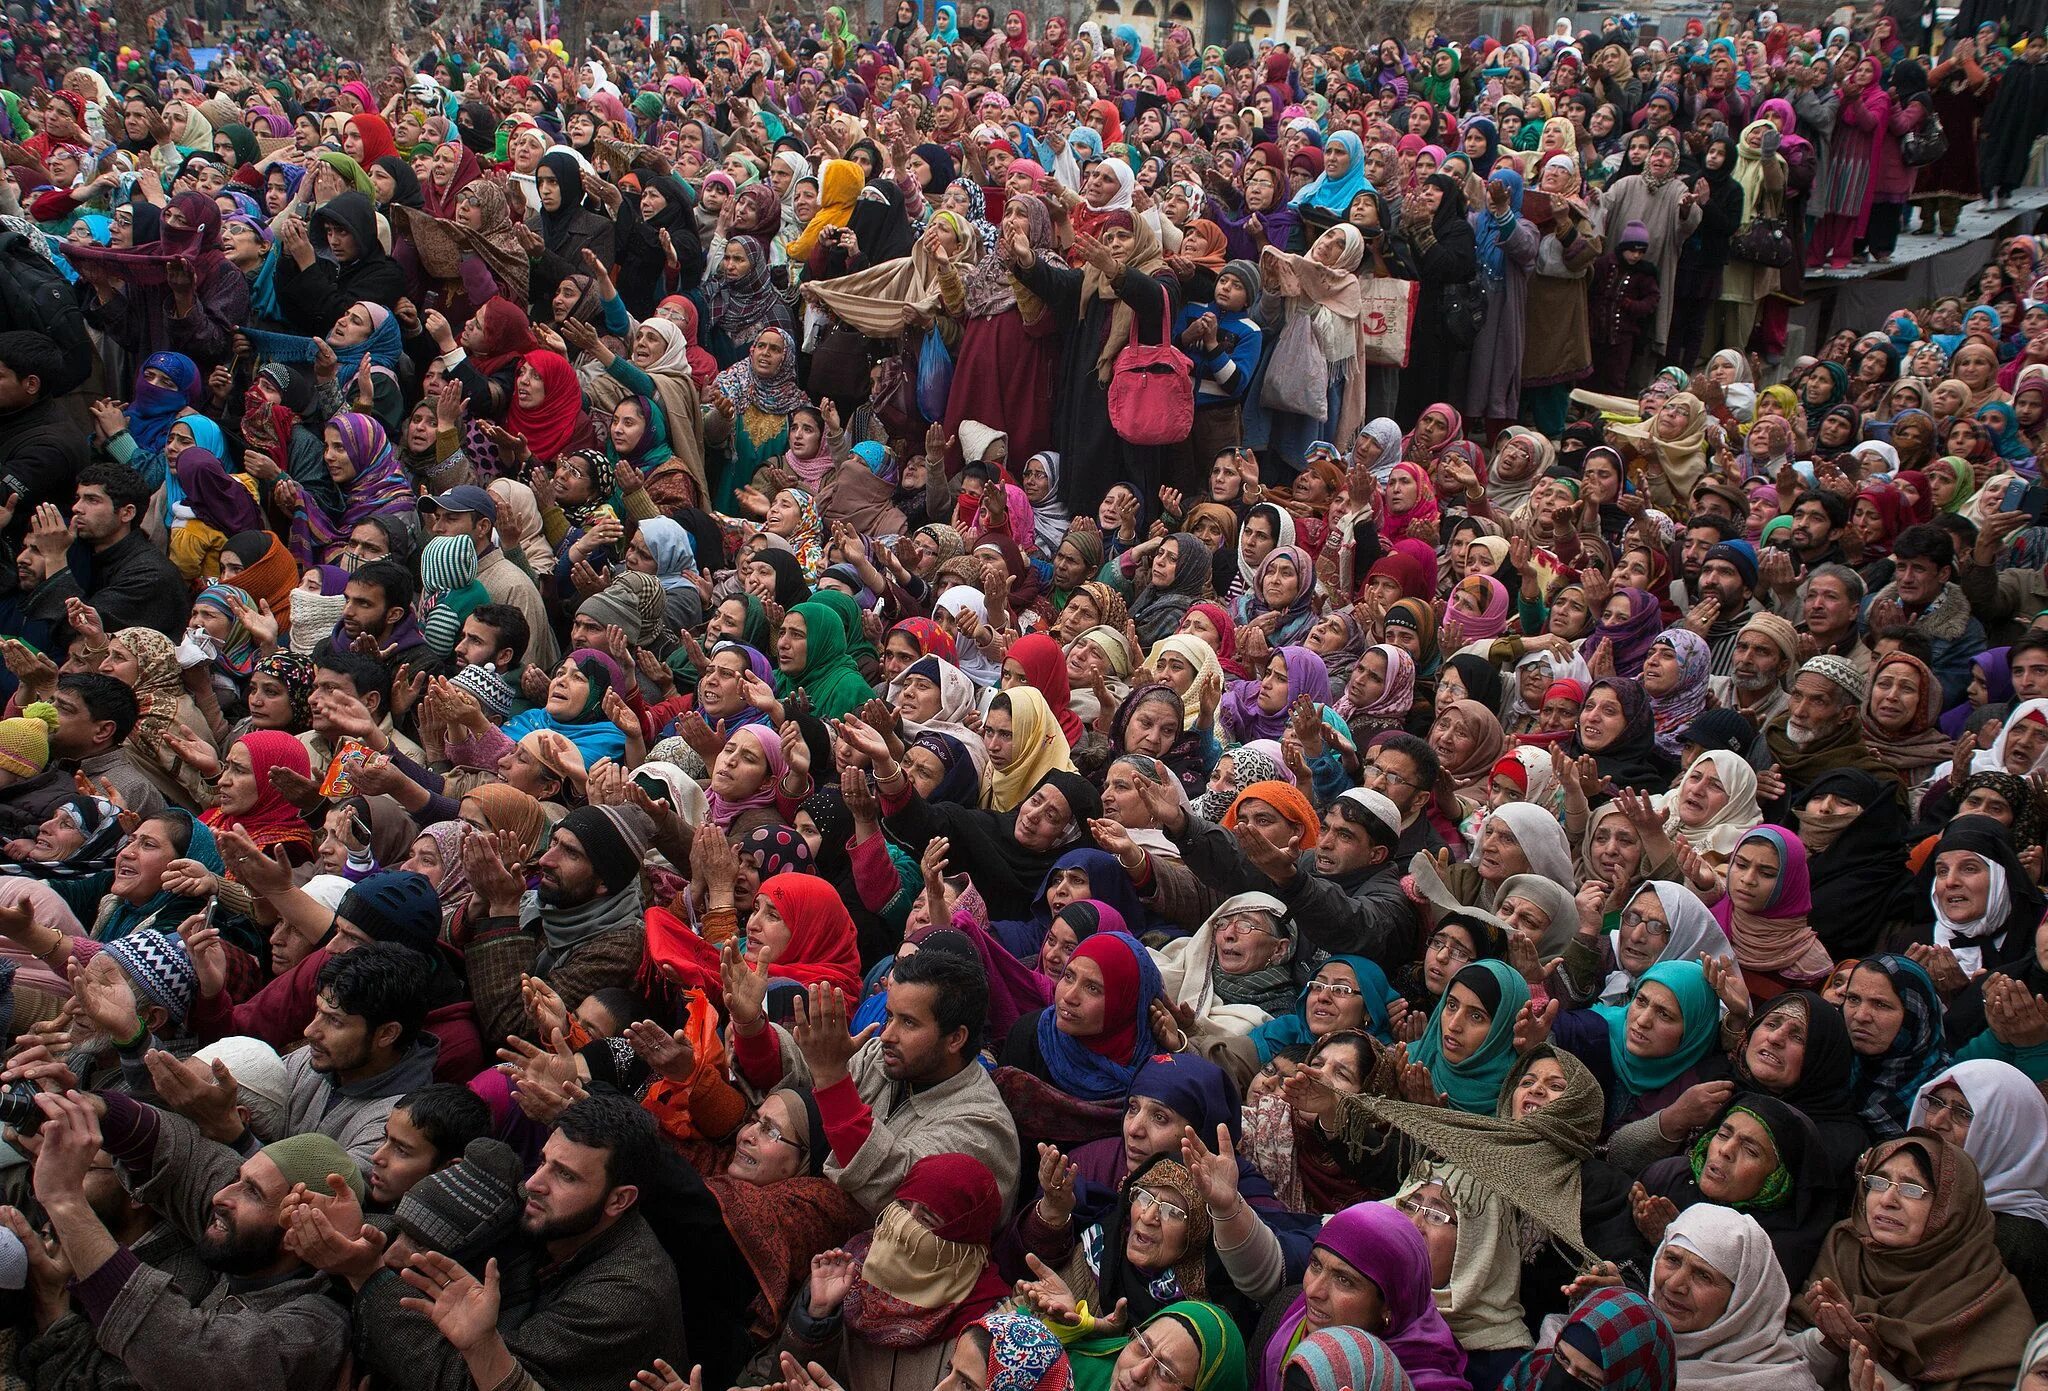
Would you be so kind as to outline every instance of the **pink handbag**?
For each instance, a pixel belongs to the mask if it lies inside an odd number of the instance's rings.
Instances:
[[[1171,342],[1172,313],[1167,291],[1161,286],[1162,310],[1160,342],[1149,346],[1141,341],[1134,318],[1132,340],[1117,354],[1108,391],[1108,412],[1114,430],[1128,443],[1143,446],[1158,446],[1180,442],[1191,434],[1194,409],[1194,388],[1191,360]]]

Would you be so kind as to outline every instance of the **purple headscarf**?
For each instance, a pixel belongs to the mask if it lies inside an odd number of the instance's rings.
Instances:
[[[1646,591],[1634,586],[1625,586],[1616,591],[1629,599],[1630,615],[1622,624],[1611,626],[1602,618],[1585,644],[1583,654],[1589,662],[1603,640],[1613,645],[1613,666],[1616,674],[1633,680],[1639,678],[1643,660],[1664,628],[1658,601]]]
[[[294,535],[301,531],[321,548],[330,548],[346,541],[355,527],[377,515],[411,511],[413,496],[407,477],[390,447],[384,426],[372,416],[345,412],[330,419],[325,428],[336,431],[355,470],[354,476],[340,485],[344,508],[339,518],[331,518],[316,505],[309,505],[294,518]]]
[[[1432,1290],[1430,1258],[1422,1235],[1406,1217],[1390,1204],[1366,1201],[1346,1209],[1328,1220],[1313,1243],[1354,1267],[1380,1287],[1387,1321],[1381,1336],[1417,1391],[1470,1391],[1465,1356],[1437,1308]],[[1297,1296],[1260,1354],[1255,1391],[1281,1391],[1283,1361],[1306,1314],[1306,1297]]]
[[[1281,738],[1287,727],[1290,709],[1285,707],[1278,713],[1267,713],[1259,704],[1260,677],[1232,683],[1221,702],[1222,718],[1238,742]],[[1331,695],[1327,666],[1320,655],[1303,646],[1286,646],[1278,650],[1285,663],[1288,680],[1289,708],[1295,700],[1306,695],[1319,705],[1328,705]]]
[[[175,475],[189,506],[200,521],[231,536],[246,532],[266,530],[267,524],[250,490],[232,481],[217,455],[196,445],[183,450],[175,466]]]

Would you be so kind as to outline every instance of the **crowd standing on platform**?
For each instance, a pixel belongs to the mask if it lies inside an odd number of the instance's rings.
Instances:
[[[1592,28],[1297,46],[951,4],[601,34],[581,53],[497,7],[419,52],[346,53],[281,20],[123,34],[107,12],[32,0],[0,18],[0,694],[0,1387],[25,1391],[726,1391],[2048,1391],[2048,246],[2010,202],[2041,179],[2048,55],[2037,12],[1970,3],[1932,43],[1884,15],[1717,11],[1660,34],[1618,14]],[[1807,343],[1819,273],[1887,263],[1907,231],[1952,238],[1966,209],[2005,224],[1965,283]]]

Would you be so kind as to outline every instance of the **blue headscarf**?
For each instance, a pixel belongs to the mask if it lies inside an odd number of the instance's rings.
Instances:
[[[638,522],[639,534],[653,557],[656,567],[656,577],[664,591],[696,587],[688,577],[698,569],[692,538],[688,531],[678,523],[666,517],[658,517]]]
[[[133,905],[122,899],[109,898],[113,906],[107,917],[93,929],[92,935],[103,943],[117,940],[147,923],[156,915],[182,901],[167,890],[161,890],[141,905]],[[184,822],[190,837],[183,858],[193,860],[216,875],[225,871],[213,831],[182,808],[169,808],[152,818]],[[175,910],[164,918],[172,924],[179,914]],[[201,905],[201,900],[188,900],[196,907]]]
[[[250,283],[249,304],[253,317],[272,323],[284,320],[285,314],[276,287],[280,250],[273,242]]]
[[[1626,1037],[1627,1004],[1595,1004],[1594,1010],[1607,1024],[1610,1060],[1620,1089],[1635,1098],[1651,1094],[1670,1084],[1706,1055],[1712,1046],[1720,1025],[1719,1003],[1698,961],[1666,961],[1652,966],[1639,978],[1629,995],[1630,1004],[1647,984],[1660,984],[1674,995],[1684,1023],[1679,1046],[1672,1054],[1657,1058],[1641,1058],[1628,1051]],[[1628,1096],[1618,1098],[1625,1107]]]
[[[2011,405],[2000,402],[1993,402],[1981,407],[1975,413],[1976,419],[1983,425],[1997,453],[2006,460],[2032,460],[2033,452],[2020,434],[2016,413]]]
[[[1505,279],[1505,243],[1513,234],[1523,200],[1524,185],[1520,174],[1510,168],[1497,169],[1489,182],[1496,179],[1509,189],[1509,210],[1505,216],[1496,216],[1490,206],[1477,209],[1471,214],[1481,268],[1488,279],[1497,280]]]
[[[1113,931],[1095,933],[1078,946],[1069,961],[1113,959],[1112,953],[1126,952],[1135,977],[1135,988],[1127,991],[1104,970],[1107,1006],[1103,1033],[1085,1041],[1058,1030],[1056,1005],[1039,1013],[1035,1036],[1050,1082],[1069,1096],[1088,1101],[1123,1101],[1138,1070],[1155,1050],[1148,1009],[1163,991],[1160,975],[1149,951],[1130,933]]]
[[[1467,155],[1475,173],[1484,181],[1491,173],[1498,157],[1499,139],[1497,126],[1490,117],[1476,116],[1467,120],[1464,126],[1465,131],[1478,131],[1486,141],[1486,150],[1476,160]]]
[[[212,454],[227,468],[230,456],[224,434],[218,424],[210,418],[195,412],[174,418],[164,429],[166,440],[170,429],[182,423],[193,437],[195,446]],[[185,502],[186,493],[178,480],[175,468],[169,467],[167,460],[164,475],[163,519],[167,527],[176,521],[174,509]]]
[[[1088,896],[1114,908],[1133,931],[1145,931],[1151,920],[1142,905],[1126,871],[1118,864],[1116,857],[1098,849],[1083,848],[1066,851],[1047,872],[1032,903],[1032,916],[1026,919],[994,921],[990,932],[1013,954],[1027,960],[1038,951],[1055,915],[1049,905],[1049,891],[1055,876],[1064,870],[1079,869],[1087,874],[1090,885]]]
[[[1344,175],[1333,181],[1327,170],[1305,187],[1291,202],[1295,209],[1313,208],[1340,218],[1345,216],[1357,194],[1370,187],[1366,179],[1362,142],[1354,132],[1343,130],[1332,134],[1329,148],[1342,148],[1348,156]]]
[[[942,0],[937,9],[937,13],[932,32],[933,38],[945,45],[950,46],[961,41],[957,23],[957,6],[950,0]]]
[[[1500,1090],[1517,1059],[1513,1039],[1516,1017],[1530,998],[1529,986],[1519,973],[1503,961],[1489,959],[1470,963],[1451,980],[1452,987],[1466,982],[1471,973],[1483,972],[1492,977],[1498,993],[1488,1032],[1477,1049],[1465,1060],[1453,1062],[1442,1050],[1441,1015],[1451,992],[1448,986],[1434,1008],[1423,1034],[1409,1049],[1411,1059],[1429,1069],[1434,1087],[1446,1096],[1451,1108],[1468,1114],[1493,1116]]]
[[[1370,959],[1352,955],[1334,955],[1322,964],[1343,963],[1355,973],[1366,1011],[1363,1027],[1381,1042],[1391,1044],[1389,1005],[1399,996],[1392,989],[1382,969]],[[1274,1056],[1288,1049],[1312,1045],[1316,1041],[1306,1021],[1309,989],[1306,984],[1298,997],[1294,1012],[1253,1028],[1249,1036],[1257,1049],[1261,1064],[1270,1062]]]
[[[372,305],[384,315],[363,342],[351,347],[333,349],[338,362],[336,381],[347,382],[357,372],[366,356],[376,367],[396,369],[402,350],[402,340],[397,317],[382,306]]]
[[[184,354],[173,352],[159,352],[148,356],[138,373],[134,392],[128,410],[130,436],[142,451],[161,453],[171,428],[182,411],[197,404],[201,378],[195,362]],[[152,369],[163,372],[174,385],[169,388],[157,386],[145,380],[143,375]]]

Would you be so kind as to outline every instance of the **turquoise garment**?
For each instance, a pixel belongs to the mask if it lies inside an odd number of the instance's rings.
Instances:
[[[1606,1021],[1612,1067],[1618,1082],[1632,1096],[1650,1095],[1671,1083],[1705,1056],[1714,1043],[1720,1020],[1718,1000],[1697,960],[1658,963],[1643,974],[1630,994],[1630,1004],[1646,984],[1656,983],[1674,994],[1685,1024],[1677,1051],[1661,1058],[1641,1058],[1629,1052],[1626,1045],[1627,1005],[1596,1004],[1592,1009]]]
[[[1345,218],[1356,195],[1369,188],[1364,167],[1364,150],[1359,135],[1347,130],[1340,130],[1331,136],[1329,146],[1343,148],[1348,157],[1345,173],[1334,181],[1327,173],[1320,174],[1293,199],[1292,206],[1298,209],[1312,208],[1340,219]]]
[[[563,722],[548,714],[544,708],[534,708],[514,716],[500,728],[515,743],[527,733],[541,729],[553,730],[568,738],[582,755],[587,766],[601,758],[622,759],[625,749],[625,737],[618,728],[603,717],[579,723]]]
[[[1410,1058],[1429,1068],[1435,1088],[1447,1097],[1452,1108],[1470,1114],[1493,1116],[1500,1090],[1517,1059],[1512,1039],[1516,1017],[1530,999],[1529,987],[1520,974],[1502,960],[1480,960],[1463,970],[1483,969],[1493,977],[1500,990],[1500,1002],[1484,1040],[1471,1057],[1455,1064],[1441,1050],[1441,1018],[1450,990],[1438,1001],[1421,1038],[1409,1047]]]
[[[1379,1041],[1391,1045],[1389,1006],[1398,995],[1391,987],[1382,969],[1370,959],[1351,955],[1334,955],[1323,964],[1344,963],[1356,974],[1366,1009],[1365,1028]],[[1254,1028],[1249,1036],[1257,1048],[1261,1064],[1270,1062],[1275,1055],[1288,1049],[1312,1045],[1315,1040],[1309,1029],[1306,1014],[1309,990],[1306,984],[1298,997],[1295,1011]]]

